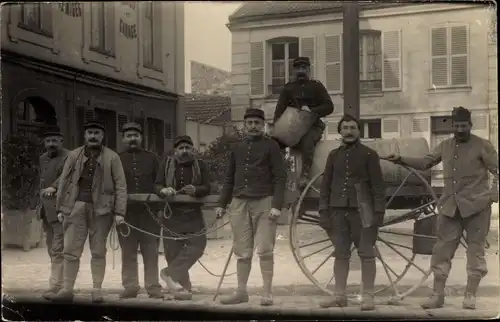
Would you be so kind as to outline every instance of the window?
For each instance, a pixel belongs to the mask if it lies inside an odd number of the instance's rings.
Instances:
[[[114,36],[115,28],[114,9],[115,11],[114,3],[96,2],[91,4],[91,42],[90,49],[98,52],[107,56],[114,56],[115,52],[115,40]]]
[[[117,145],[117,135],[116,131],[117,125],[117,119],[116,112],[111,110],[98,108],[94,108],[95,118],[104,122],[105,132],[105,138],[104,136],[105,144],[109,148],[116,151]]]
[[[360,120],[360,138],[370,139],[381,138],[382,134],[381,119],[370,119],[368,120]]]
[[[452,120],[450,116],[438,116],[434,117],[431,117],[431,132],[430,149],[431,151],[436,147],[443,141],[453,136]],[[443,166],[441,162],[431,170],[433,180],[441,180],[443,175]],[[443,183],[438,181],[438,185],[441,185]]]
[[[292,67],[293,60],[299,56],[299,39],[295,39],[290,41],[275,43],[270,43],[271,49],[271,88],[269,92],[273,94],[279,94],[286,83],[293,80]]]
[[[145,14],[143,26],[143,66],[152,69],[159,71],[162,71],[163,67],[162,52],[161,21],[161,4],[156,4],[153,2],[149,2],[145,4]]]
[[[360,57],[359,58],[360,84],[360,92],[382,91],[382,57],[381,34],[379,31],[362,31],[359,42]]]
[[[22,28],[24,28],[36,33],[41,34],[48,37],[52,37],[52,4],[48,3],[38,3],[34,4],[21,4],[21,15],[19,25]]]
[[[469,84],[468,48],[469,44],[468,35],[468,26],[467,25],[456,26],[432,28],[431,33],[431,56],[432,61],[431,74],[431,87],[438,87],[465,86]]]

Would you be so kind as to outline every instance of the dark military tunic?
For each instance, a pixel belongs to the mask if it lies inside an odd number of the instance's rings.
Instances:
[[[275,141],[266,137],[262,137],[251,139],[244,139],[234,145],[231,151],[219,203],[221,207],[225,208],[229,203],[233,197],[245,199],[256,199],[269,196],[273,196],[273,202],[272,207],[278,209],[282,208],[284,200],[286,174],[282,157]]]
[[[289,106],[299,109],[303,106],[308,106],[312,113],[315,113],[318,117],[314,125],[301,139],[297,145],[293,147],[296,150],[300,151],[302,156],[302,167],[301,174],[307,177],[311,166],[313,162],[314,151],[317,143],[321,140],[326,125],[319,119],[330,115],[334,110],[334,105],[328,92],[321,82],[314,80],[308,80],[304,82],[295,81],[287,83],[280,94],[276,108],[274,118],[275,123]],[[281,148],[286,148],[279,141]]]
[[[51,187],[57,189],[58,183],[58,179],[61,174],[69,151],[63,148],[56,156],[50,157],[48,153],[45,153],[41,155],[39,160],[40,164],[40,174],[39,189],[45,189]],[[51,202],[50,209],[45,209],[45,207],[49,207],[49,205],[44,204],[41,215],[46,218],[48,222],[52,222],[57,221],[57,215],[55,209],[55,201]]]
[[[377,237],[378,223],[382,222],[385,209],[385,187],[378,154],[358,141],[354,144],[344,145],[330,152],[326,164],[320,191],[319,209],[320,213],[320,226],[326,230],[335,246],[335,257],[341,259],[349,259],[351,254],[350,247],[354,243],[361,258],[375,258],[374,245]],[[373,204],[376,225],[368,228],[363,228],[358,209],[358,198],[355,187],[356,182],[369,186],[372,195],[367,197]]]
[[[139,286],[137,263],[137,252],[139,246],[140,248],[144,264],[144,271],[145,287],[148,292],[159,290],[160,288],[158,276],[158,238],[144,233],[131,228],[129,236],[118,235],[122,251],[122,283],[125,289],[137,291]],[[156,177],[158,169],[158,160],[155,154],[141,149],[129,150],[119,154],[126,178],[128,194],[148,193],[149,194],[154,193],[154,181]],[[129,204],[127,207],[126,221],[136,227],[156,235],[160,234],[160,225],[156,222],[152,216],[156,216],[156,212],[150,213],[145,205],[137,204]]]

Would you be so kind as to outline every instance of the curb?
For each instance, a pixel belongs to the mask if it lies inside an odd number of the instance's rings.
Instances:
[[[272,293],[276,296],[325,296],[326,294],[313,285],[289,285],[287,286],[275,286]],[[485,285],[479,287],[478,293],[478,297],[500,297],[500,285]],[[4,295],[27,294],[25,293],[37,294],[45,292],[47,289],[32,289],[10,288],[3,288]],[[463,296],[465,289],[465,285],[450,285],[445,288],[445,296]],[[433,290],[428,286],[421,286],[408,296],[420,298],[429,296]],[[207,295],[211,295],[215,294],[216,288],[200,287],[196,287],[194,294]],[[389,288],[376,294],[379,297],[392,297],[393,291]],[[107,294],[120,294],[124,289],[110,288],[103,288]],[[359,290],[359,286],[353,285],[348,286],[347,292],[355,296]],[[236,290],[235,288],[221,288],[219,295],[223,295],[230,294]],[[248,290],[250,294],[259,295],[261,287],[250,286]],[[77,288],[74,293],[90,293],[92,288]],[[398,291],[407,290],[415,285],[398,285]],[[377,285],[376,288],[384,287],[381,285]]]

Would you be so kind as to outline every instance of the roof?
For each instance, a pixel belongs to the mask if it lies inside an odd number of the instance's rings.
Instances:
[[[230,120],[231,110],[231,101],[230,97],[224,96],[211,95],[201,94],[187,93],[184,97],[185,114],[186,120],[188,120],[200,123],[211,124],[218,124]]]
[[[289,17],[322,14],[336,12],[342,12],[343,6],[343,2],[319,1],[267,1],[263,2],[249,2],[244,4],[231,15],[229,17],[230,24],[243,22],[258,21],[276,18],[283,18],[283,14]],[[409,5],[406,3],[388,3],[362,2],[360,5],[361,9],[372,9],[386,7]]]

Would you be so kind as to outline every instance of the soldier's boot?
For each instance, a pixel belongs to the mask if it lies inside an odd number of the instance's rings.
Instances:
[[[147,290],[147,292],[149,296],[149,298],[158,299],[163,299],[164,297],[164,295],[161,289],[161,287],[159,284],[158,287],[152,287]]]
[[[248,280],[250,273],[252,264],[251,259],[238,259],[237,264],[237,273],[238,287],[236,292],[232,295],[221,299],[220,304],[226,305],[230,305],[244,303],[248,302],[249,298],[247,290],[247,286]]]
[[[334,263],[335,293],[333,297],[326,301],[320,303],[319,305],[321,308],[342,307],[346,307],[348,304],[348,300],[346,295],[347,281],[349,270],[350,263],[349,259],[341,259],[335,258]]]
[[[64,260],[63,269],[63,286],[61,290],[51,297],[51,300],[57,302],[72,302],[74,298],[74,285],[78,274],[79,268],[79,260]]]
[[[135,298],[138,296],[139,290],[138,288],[126,288],[119,294],[119,298],[122,299],[126,299]]]
[[[424,302],[421,306],[424,309],[431,309],[442,308],[444,305],[445,294],[444,292],[446,281],[446,279],[440,278],[436,278],[435,276],[434,280],[433,293],[428,300]]]
[[[374,288],[376,273],[376,264],[375,259],[362,259],[361,262],[362,286],[363,292],[361,308],[362,311],[370,311],[375,309],[374,298]]]
[[[47,300],[51,300],[53,296],[54,296],[60,291],[62,287],[63,277],[63,262],[62,260],[54,262],[53,260],[51,263],[51,274],[49,282],[49,289],[43,294],[43,298]]]
[[[104,278],[105,274],[106,260],[105,258],[91,258],[91,271],[93,283],[93,289],[91,292],[91,303],[102,303],[104,300],[102,292],[102,285]]]
[[[468,279],[463,302],[463,309],[474,310],[476,309],[476,295],[480,280],[479,278],[471,277],[468,278]]]
[[[260,256],[260,263],[261,273],[263,281],[263,292],[262,296],[260,300],[260,306],[270,306],[274,304],[272,293],[272,287],[274,268],[274,259],[273,255],[267,256]]]
[[[184,289],[179,290],[174,293],[174,299],[180,301],[184,301],[193,299],[192,298],[192,292],[183,288]]]

